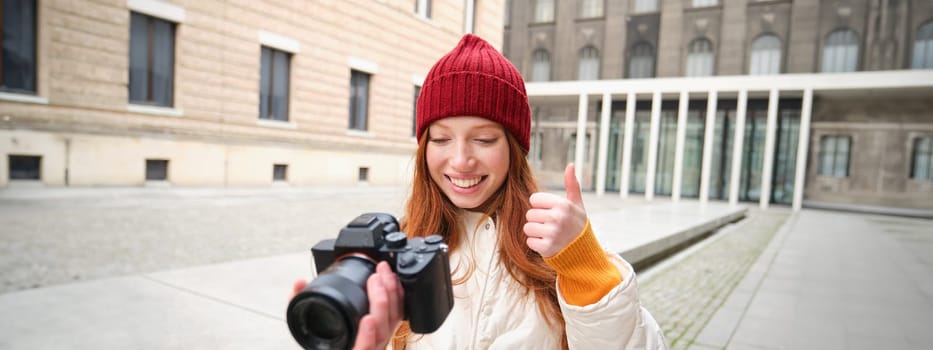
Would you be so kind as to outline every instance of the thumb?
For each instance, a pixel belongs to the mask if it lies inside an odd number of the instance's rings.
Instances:
[[[569,163],[565,170],[564,179],[567,199],[583,208],[583,203],[581,191],[579,182],[576,178],[575,171],[575,166],[573,163]]]

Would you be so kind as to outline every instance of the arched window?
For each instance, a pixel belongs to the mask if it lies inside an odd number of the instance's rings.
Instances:
[[[581,80],[595,80],[599,79],[599,69],[600,63],[599,52],[594,46],[587,46],[580,50],[579,56],[578,79]]]
[[[654,48],[650,43],[644,42],[639,42],[633,46],[632,53],[630,57],[628,73],[628,78],[649,78],[654,76],[654,69],[655,55]]]
[[[534,23],[549,22],[554,22],[554,0],[536,0],[534,10]]]
[[[781,65],[782,47],[780,38],[773,34],[763,34],[754,40],[751,46],[751,51],[749,69],[749,75],[756,75],[779,74]]]
[[[933,21],[928,21],[919,28],[917,32],[914,40],[912,60],[912,64],[911,68],[918,69],[928,69],[933,68]]]
[[[858,41],[856,33],[849,29],[840,29],[832,32],[828,35],[823,49],[821,72],[852,72],[856,70],[858,58]]]
[[[550,81],[550,56],[547,50],[543,49],[536,49],[533,54],[531,81]]]
[[[694,40],[689,44],[688,49],[686,72],[686,76],[711,76],[713,73],[714,58],[712,44],[707,38],[699,38]]]
[[[584,0],[580,2],[581,7],[580,10],[580,17],[583,18],[603,17],[603,4],[604,0]]]

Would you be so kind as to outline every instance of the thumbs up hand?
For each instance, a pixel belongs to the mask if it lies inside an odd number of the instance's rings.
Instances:
[[[524,226],[524,231],[527,237],[526,244],[532,249],[546,258],[554,256],[575,239],[584,229],[588,220],[583,203],[580,186],[575,176],[574,166],[571,162],[565,169],[564,180],[566,188],[566,198],[554,194],[541,192],[535,193],[530,197],[531,208],[526,214],[527,222]]]

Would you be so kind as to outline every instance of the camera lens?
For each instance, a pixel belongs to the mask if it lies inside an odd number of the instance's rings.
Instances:
[[[368,299],[365,288],[366,279],[376,270],[374,262],[365,258],[354,256],[349,256],[336,262],[324,271],[290,302],[287,312],[287,321],[293,337],[306,349],[349,349],[354,343],[360,319],[368,312]]]
[[[347,327],[343,318],[331,303],[319,298],[311,297],[304,308],[300,313],[304,323],[303,331],[307,334],[312,334],[318,337],[332,342],[338,340],[338,338],[347,333]]]

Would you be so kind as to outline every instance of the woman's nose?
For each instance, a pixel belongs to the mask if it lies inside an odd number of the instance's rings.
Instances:
[[[466,170],[470,169],[475,161],[473,156],[472,151],[467,143],[460,143],[455,149],[453,154],[451,158],[451,166],[456,170]]]

